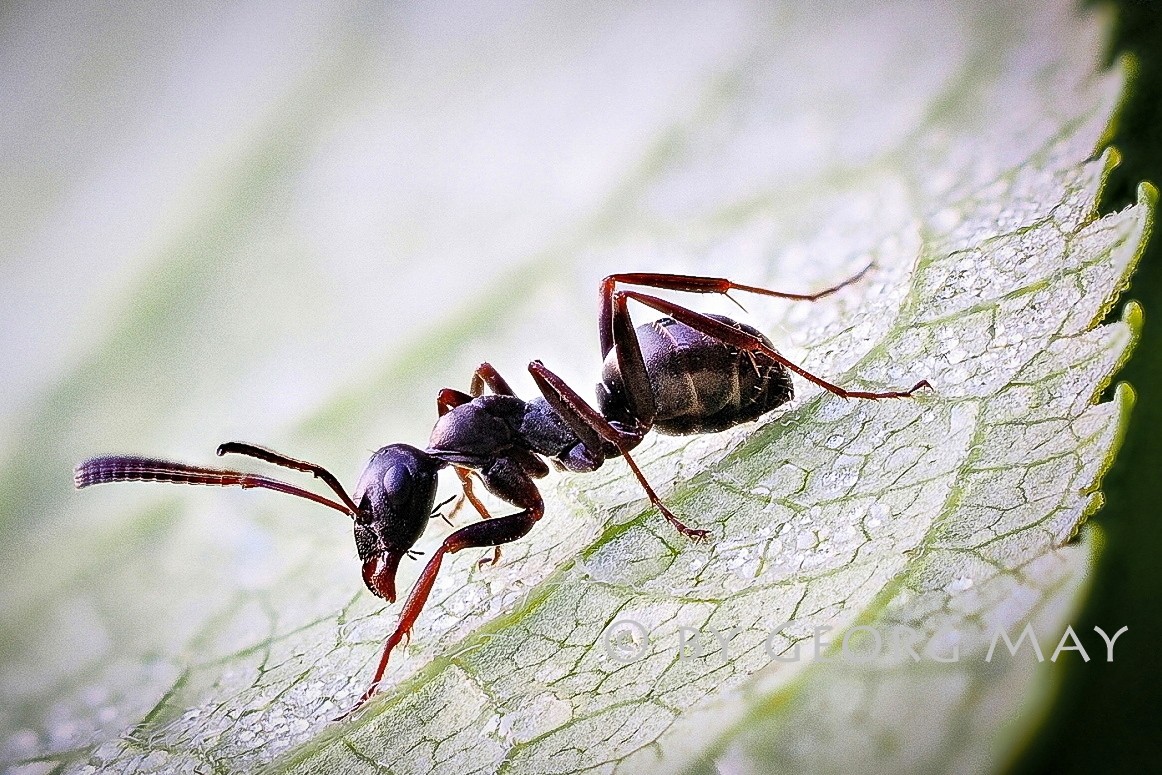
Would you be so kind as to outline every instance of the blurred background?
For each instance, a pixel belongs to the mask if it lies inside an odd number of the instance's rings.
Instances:
[[[690,4],[579,9],[538,4],[190,3],[6,3],[0,10],[0,341],[0,562],[5,626],[0,634],[0,727],[48,729],[47,737],[7,736],[0,761],[87,744],[97,731],[124,729],[150,711],[148,690],[178,681],[182,655],[216,653],[293,621],[312,623],[360,598],[347,528],[308,504],[254,501],[251,493],[124,488],[76,495],[68,474],[80,457],[106,452],[136,452],[211,464],[217,443],[239,437],[323,463],[351,486],[368,452],[389,441],[423,442],[433,421],[438,386],[465,387],[474,365],[487,358],[503,366],[520,393],[533,392],[521,366],[538,356],[586,394],[599,369],[594,317],[596,281],[614,270],[706,271],[727,256],[740,278],[765,272],[764,234],[721,245],[713,232],[733,215],[728,207],[705,219],[690,216],[729,201],[752,205],[761,178],[783,182],[782,243],[812,233],[817,213],[796,199],[813,186],[835,186],[836,233],[863,228],[879,200],[831,173],[872,160],[908,126],[949,74],[942,63],[959,45],[956,8],[888,6],[825,36],[810,56],[790,60],[770,111],[780,143],[744,158],[707,154],[723,168],[662,175],[686,126],[705,120],[722,136],[760,134],[759,128],[714,117],[754,58],[759,30],[780,29],[782,10]],[[1162,537],[1151,473],[1162,461],[1156,429],[1162,422],[1162,346],[1151,316],[1162,309],[1159,240],[1153,240],[1128,293],[1147,308],[1143,338],[1122,376],[1139,396],[1125,445],[1104,486],[1109,503],[1097,517],[1107,541],[1082,626],[1129,624],[1116,662],[1069,670],[1048,722],[1016,766],[1019,771],[1081,772],[1153,764],[1160,681],[1151,653],[1162,631],[1154,599]],[[1137,68],[1112,139],[1124,157],[1104,193],[1109,212],[1131,203],[1140,180],[1162,181],[1162,26],[1157,3],[1123,0],[1114,11],[1106,62],[1134,53]],[[783,255],[779,279],[814,289],[836,276],[805,247]],[[255,630],[200,642],[200,622],[248,606]],[[854,53],[876,36],[899,59]],[[888,210],[870,245],[907,215]],[[822,10],[810,18],[821,30],[834,21]],[[626,243],[634,246],[635,266],[623,265]],[[312,580],[290,589],[299,569]]]

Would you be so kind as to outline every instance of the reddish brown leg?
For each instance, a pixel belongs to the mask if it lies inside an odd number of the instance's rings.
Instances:
[[[618,305],[625,299],[632,299],[668,315],[692,328],[726,343],[744,350],[761,352],[808,380],[843,398],[856,398],[873,399],[909,397],[922,388],[933,389],[927,380],[922,380],[907,390],[899,391],[860,391],[848,390],[825,380],[792,363],[777,351],[750,334],[702,314],[657,297],[630,291],[615,293]]]
[[[512,396],[516,395],[507,382],[490,363],[484,362],[475,370],[470,387],[470,394],[474,397],[482,396],[485,385],[495,394]]]
[[[451,388],[444,388],[437,394],[437,406],[438,416],[442,417],[456,407],[469,402],[472,400],[472,396]]]
[[[487,510],[483,503],[475,493],[472,478],[472,470],[463,468],[454,467],[455,472],[461,482],[463,491],[463,497],[459,499],[449,514],[449,518],[455,516],[462,507],[465,502],[469,502],[483,519],[489,519],[493,517]]]
[[[657,273],[626,273],[611,275],[605,278],[600,287],[599,310],[599,331],[603,357],[607,355],[614,344],[613,311],[615,288],[618,283],[676,291],[698,293],[715,293],[729,296],[729,291],[734,290],[790,300],[814,301],[832,294],[864,277],[871,268],[870,264],[857,274],[835,285],[813,294],[801,294],[784,292],[736,283],[726,278]]]
[[[616,447],[645,491],[651,502],[679,532],[694,540],[709,536],[709,530],[689,528],[666,507],[647,480],[630,455],[630,450],[637,445],[648,428],[642,429],[623,430],[613,427],[607,419],[593,408],[562,380],[545,367],[539,360],[529,364],[529,370],[545,398],[585,444],[592,449],[602,449],[602,440]]]
[[[487,520],[493,518],[483,503],[475,493],[472,477],[473,473],[470,469],[456,468],[454,469],[462,484],[464,499],[458,502],[452,514],[461,506],[465,499],[471,503],[482,519]],[[501,546],[495,546],[491,556],[485,556],[477,562],[477,566],[491,565],[495,566],[499,563],[501,555]]]
[[[441,390],[437,399],[438,415],[442,416],[457,406],[469,402],[476,393],[478,380],[495,390],[494,383],[488,379],[494,376],[500,386],[507,388],[507,384],[486,362],[478,368],[473,378],[473,396],[448,388]],[[455,504],[445,519],[450,525],[452,520],[461,509],[465,501],[469,502],[484,520],[493,518],[483,503],[474,492],[471,469],[453,467],[462,485],[463,495]],[[491,557],[483,557],[477,565],[491,564],[495,565],[500,561],[501,549],[496,546]],[[484,370],[491,370],[491,375]],[[482,378],[482,371],[487,375]]]
[[[520,466],[502,457],[481,475],[485,485],[495,496],[524,509],[517,513],[468,525],[450,534],[429,560],[404,605],[396,628],[387,640],[371,683],[354,707],[340,718],[344,718],[360,708],[377,690],[386,671],[391,653],[409,634],[430,595],[445,554],[452,554],[467,548],[495,546],[516,540],[526,535],[543,514],[543,501],[534,483]]]

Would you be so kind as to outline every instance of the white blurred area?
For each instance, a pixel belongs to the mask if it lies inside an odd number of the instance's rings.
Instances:
[[[0,328],[5,343],[0,409],[5,446],[30,432],[29,418],[62,412],[107,415],[106,433],[67,428],[100,450],[143,441],[162,452],[194,454],[228,428],[263,438],[377,367],[450,312],[463,311],[504,272],[564,258],[667,126],[689,113],[702,87],[724,67],[746,26],[738,8],[609,10],[604,15],[515,5],[213,4],[29,4],[5,9],[0,39]],[[542,299],[551,325],[555,293],[584,295],[587,315],[602,268],[578,267]],[[561,371],[589,382],[597,363],[594,333],[560,328],[553,335],[594,351],[581,369],[561,363]],[[556,345],[533,341],[511,371]],[[166,416],[154,435],[141,433],[155,413]],[[60,406],[57,387],[72,380],[67,406]],[[210,431],[206,440],[189,438],[194,424]]]
[[[135,445],[170,454],[201,454],[225,434],[278,439],[312,410],[382,371],[405,347],[476,305],[530,306],[524,326],[508,322],[491,349],[464,351],[462,364],[433,363],[428,383],[383,395],[381,424],[356,441],[367,448],[378,433],[424,434],[433,392],[485,357],[512,374],[541,356],[587,391],[598,365],[592,319],[596,281],[608,271],[664,268],[709,271],[714,246],[697,217],[783,187],[790,195],[834,166],[875,157],[917,118],[926,94],[944,84],[957,41],[955,24],[934,25],[921,46],[858,48],[868,35],[907,37],[902,15],[889,7],[837,26],[820,46],[765,50],[758,42],[781,34],[791,10],[762,4],[671,4],[634,7],[530,4],[210,3],[26,4],[5,9],[0,35],[0,325],[5,347],[0,394],[1,454],[47,432],[67,433],[83,453]],[[769,266],[771,245],[796,237],[793,216],[778,226],[760,225],[750,252],[729,246],[743,273]],[[685,127],[702,122],[736,92],[757,87],[759,100],[742,116],[726,111],[692,149],[679,145]],[[811,272],[820,259],[800,249],[779,279],[807,287],[834,279],[834,271]],[[890,91],[863,96],[866,72],[900,69]],[[864,230],[870,212],[895,195],[889,186],[873,194],[850,221]],[[658,174],[675,156],[693,155],[690,165]],[[852,256],[827,256],[824,263],[858,267]],[[603,251],[603,242],[628,239],[630,250]]]

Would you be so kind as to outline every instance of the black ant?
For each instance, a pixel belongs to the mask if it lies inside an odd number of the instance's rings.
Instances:
[[[428,598],[445,556],[470,548],[495,547],[492,563],[499,558],[499,546],[525,536],[543,515],[543,501],[534,480],[549,473],[546,457],[559,469],[581,473],[596,471],[609,457],[623,457],[654,506],[683,536],[703,540],[709,532],[685,525],[661,501],[629,454],[651,429],[673,435],[717,432],[756,418],[793,399],[791,371],[841,397],[873,399],[907,397],[930,384],[924,379],[906,391],[848,391],[804,370],[781,355],[761,332],[723,316],[699,313],[654,296],[615,288],[620,284],[686,292],[727,294],[734,290],[793,300],[818,300],[860,279],[870,269],[816,294],[792,294],[739,284],[723,278],[649,273],[614,274],[605,278],[600,287],[599,337],[605,365],[597,391],[599,412],[538,360],[527,367],[543,396],[524,402],[488,362],[474,372],[469,393],[444,388],[437,396],[439,417],[425,450],[399,443],[382,447],[369,460],[351,496],[325,468],[251,444],[232,442],[219,446],[217,455],[236,453],[315,475],[335,492],[338,501],[265,476],[134,456],[101,456],[83,462],[74,471],[77,488],[114,481],[145,480],[192,484],[267,488],[315,501],[351,516],[364,581],[372,593],[394,603],[396,568],[439,511],[435,504],[438,471],[452,465],[464,485],[464,495],[485,519],[453,531],[433,553],[404,604],[395,631],[388,637],[371,683],[352,710],[361,707],[378,689],[393,649],[408,635]],[[493,519],[472,491],[471,473],[479,477],[490,493],[521,510]],[[627,306],[631,299],[669,316],[634,328]]]

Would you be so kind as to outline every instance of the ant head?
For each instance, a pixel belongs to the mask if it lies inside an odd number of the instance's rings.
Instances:
[[[359,508],[354,521],[355,542],[363,567],[363,579],[371,592],[393,603],[396,597],[395,578],[399,561],[422,535],[431,517],[437,488],[437,473],[445,464],[436,458],[416,448],[402,444],[384,446],[372,456],[358,482],[353,499]]]

